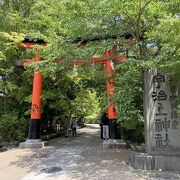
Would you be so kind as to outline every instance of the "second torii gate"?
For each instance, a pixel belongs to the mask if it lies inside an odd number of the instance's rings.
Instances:
[[[118,56],[115,49],[113,47],[112,49],[107,51],[103,53],[102,57],[91,58],[87,59],[92,63],[97,64],[103,64],[105,65],[106,75],[108,79],[106,82],[107,97],[108,109],[108,117],[111,121],[110,122],[110,138],[115,139],[116,137],[114,123],[116,120],[117,114],[115,108],[115,103],[111,103],[111,96],[115,93],[114,76],[114,71],[112,66],[112,62],[116,64],[121,63],[123,63],[127,58],[128,57],[123,55],[119,56]],[[41,110],[41,106],[42,84],[42,78],[43,80],[42,72],[38,72],[35,68],[34,72],[33,85],[32,98],[31,113],[31,117],[29,126],[29,130],[28,139],[31,140],[39,140],[40,138],[40,130]],[[29,39],[25,39],[24,41],[20,43],[20,47],[25,48],[31,48],[36,45],[40,45],[45,46],[48,44],[42,41],[29,41]],[[27,65],[33,62],[39,62],[41,59],[37,50],[36,56],[31,59],[24,59],[22,63],[23,66]],[[75,65],[81,65],[86,63],[86,62],[78,60],[75,61],[73,61],[74,66]],[[63,62],[63,58],[57,58],[57,63]]]

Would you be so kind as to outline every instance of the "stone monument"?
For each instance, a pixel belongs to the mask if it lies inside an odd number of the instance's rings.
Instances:
[[[164,74],[160,70],[154,69],[145,72],[144,77],[144,108],[145,130],[145,139],[146,153],[141,153],[131,152],[130,156],[130,160],[135,168],[144,169],[151,169],[174,170],[180,170],[180,116],[177,111],[178,111],[178,106],[177,98],[179,91],[174,82],[172,78]]]

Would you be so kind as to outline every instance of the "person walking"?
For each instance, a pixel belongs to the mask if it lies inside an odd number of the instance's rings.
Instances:
[[[77,136],[77,131],[76,133],[77,129],[77,121],[75,117],[72,121],[71,126],[72,132],[72,136],[75,137]]]
[[[102,124],[103,128],[102,126],[103,134],[103,138],[104,140],[108,140],[109,138],[109,120],[107,116],[107,113],[104,113],[101,119]]]

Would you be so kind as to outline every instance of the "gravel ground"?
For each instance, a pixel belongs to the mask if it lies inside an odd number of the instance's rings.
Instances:
[[[73,180],[86,180],[90,179],[95,180],[141,180],[148,179],[152,180],[165,179],[180,179],[180,172],[149,172],[145,171],[135,170],[127,163],[128,159],[128,150],[120,149],[102,149],[102,141],[100,138],[99,125],[89,125],[84,128],[78,130],[78,137],[61,138],[55,139],[49,141],[49,146],[41,149],[32,149],[28,150],[22,149],[12,149],[6,152],[0,153],[0,180],[20,180],[18,179],[27,180]]]

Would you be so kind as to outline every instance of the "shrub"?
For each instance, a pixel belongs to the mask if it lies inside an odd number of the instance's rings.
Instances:
[[[17,113],[11,112],[10,113],[1,115],[0,120],[0,136],[5,140],[24,140],[26,136],[26,129],[27,123],[25,119],[24,118],[20,118],[19,120]]]

